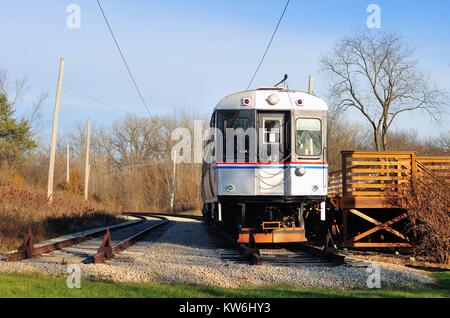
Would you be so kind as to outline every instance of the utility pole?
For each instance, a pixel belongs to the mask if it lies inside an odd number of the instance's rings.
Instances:
[[[85,179],[84,196],[86,201],[88,201],[88,192],[89,182],[90,166],[89,162],[90,142],[90,120],[87,121],[86,134],[86,139],[85,158]]]
[[[61,93],[64,74],[64,60],[62,57],[60,60],[60,64],[56,95],[55,108],[53,122],[51,142],[50,157],[49,167],[48,182],[47,197],[48,203],[53,203],[53,192],[54,172],[54,168],[56,156],[56,152],[57,134],[59,118]]]
[[[177,182],[176,181],[176,169],[177,153],[175,153],[173,160],[173,172],[172,191],[170,204],[171,210],[172,213],[175,214],[174,206],[174,202],[176,189]]]
[[[312,95],[314,94],[314,78],[313,76],[309,76],[309,82],[308,93]]]
[[[68,143],[67,147],[66,158],[66,183],[69,184],[70,184],[70,146]]]

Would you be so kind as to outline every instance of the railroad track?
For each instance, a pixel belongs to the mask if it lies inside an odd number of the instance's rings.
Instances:
[[[119,253],[143,238],[150,232],[155,229],[159,228],[169,222],[169,220],[163,217],[157,217],[153,217],[161,220],[157,222],[149,224],[145,220],[144,222],[133,227],[129,227],[122,229],[120,235],[116,235],[119,233],[115,233],[115,237],[124,237],[123,239],[119,238],[118,241],[116,238],[117,243],[112,243],[112,235],[109,237],[110,243],[107,243],[108,237],[108,233],[104,236],[101,247],[99,248],[98,253],[88,259],[88,262],[91,261],[94,263],[101,263],[106,260],[111,259],[114,255]]]
[[[268,265],[291,266],[320,266],[327,267],[341,265],[345,264],[345,256],[341,254],[334,252],[325,253],[322,249],[306,244],[300,244],[280,245],[275,247],[257,246],[253,241],[247,246],[236,242],[229,234],[214,227],[206,225],[209,234],[220,253],[220,257],[225,261],[229,262],[256,265],[268,264]]]
[[[6,261],[21,261],[31,259],[35,262],[60,263],[100,263],[112,258],[119,253],[164,226],[169,222],[167,218],[159,216],[153,216],[149,217],[135,214],[133,216],[136,220],[129,221],[113,226],[81,232],[70,236],[35,245],[33,241],[32,233],[29,233],[23,245],[18,251],[11,253],[5,254]]]
[[[226,262],[243,264],[260,265],[264,264],[269,265],[292,266],[317,266],[330,267],[338,264],[333,261],[320,249],[302,244],[295,244],[290,246],[282,245],[275,247],[257,247],[254,243],[251,247],[243,244],[239,244],[227,233],[210,224],[203,223],[208,234],[212,249],[216,249],[221,259]],[[203,217],[182,215],[162,214],[146,214],[144,215],[161,216],[183,219],[191,219],[199,221],[203,221]]]
[[[321,266],[325,267],[338,266],[346,264],[346,257],[338,252],[328,251],[326,254],[323,249],[304,243],[292,244],[287,246],[281,245],[275,248],[272,247],[268,248],[257,247],[253,242],[248,246],[238,243],[227,233],[210,224],[204,223],[207,231],[213,244],[219,251],[221,259],[225,261],[236,263],[256,265],[260,265],[264,264],[286,266]],[[154,214],[150,213],[141,215],[190,219],[200,221],[204,221],[203,217],[199,216],[180,215],[168,214]]]
[[[299,245],[287,247],[282,246],[278,247],[263,248],[259,247],[255,250],[249,253],[243,248],[231,250],[229,249],[223,249],[220,254],[222,259],[228,262],[245,264],[260,265],[285,266],[311,266],[330,267],[344,264],[345,262],[342,256],[342,260],[337,262],[332,260],[322,251],[319,253],[314,253],[307,251]]]
[[[261,257],[261,262],[265,264],[276,265],[283,265],[291,266],[300,265],[319,266],[326,267],[335,266],[335,264],[331,262],[325,257],[324,253],[321,255],[308,252],[298,247],[287,248],[281,247],[279,248],[264,248],[260,249]]]
[[[181,215],[145,213],[126,213],[138,220],[128,221],[118,225],[84,232],[56,241],[50,241],[43,244],[33,245],[31,232],[22,246],[17,252],[6,254],[6,261],[15,261],[31,259],[35,262],[60,263],[101,263],[112,258],[119,253],[135,243],[152,234],[157,238],[170,226],[168,217],[202,220],[202,217]],[[304,265],[325,266],[344,265],[344,256],[336,253],[325,254],[323,250],[304,244],[297,244],[288,246],[284,245],[276,247],[262,247],[252,243],[248,245],[239,244],[227,233],[219,230],[211,225],[204,223],[213,247],[219,251],[220,258],[227,262],[257,265],[264,264],[286,266]]]

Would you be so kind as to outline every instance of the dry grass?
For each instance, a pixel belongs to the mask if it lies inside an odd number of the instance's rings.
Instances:
[[[126,169],[120,170],[114,173],[104,173],[105,167],[99,164],[93,165],[91,187],[92,198],[97,202],[107,202],[113,205],[118,209],[135,212],[170,212],[170,200],[173,189],[173,165],[169,162],[159,162],[157,163],[151,163],[143,167],[138,167],[134,169]],[[176,183],[174,207],[177,211],[196,210],[200,210],[202,206],[200,191],[201,167],[199,164],[178,164],[177,169]]]
[[[77,231],[85,228],[89,228],[111,224],[115,224],[119,221],[112,212],[104,212],[111,211],[110,207],[94,203],[86,203],[80,196],[67,192],[56,192],[53,204],[49,205],[46,198],[46,192],[41,188],[25,186],[14,186],[0,180],[0,250],[7,251],[18,247],[22,241],[25,234],[29,227],[33,228],[33,233],[38,241]]]

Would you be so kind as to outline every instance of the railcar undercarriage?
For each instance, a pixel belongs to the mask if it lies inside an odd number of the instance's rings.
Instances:
[[[315,202],[308,201],[300,203],[296,202],[292,203],[267,203],[255,202],[243,203],[227,202],[206,204],[203,212],[205,217],[211,222],[218,224],[221,228],[232,235],[240,243],[247,244],[250,240],[250,234],[253,234],[256,243],[265,244],[288,243],[296,243],[310,241],[317,241],[321,236],[320,215],[321,211],[320,201]]]

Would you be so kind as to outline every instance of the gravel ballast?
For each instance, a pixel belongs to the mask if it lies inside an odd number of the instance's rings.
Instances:
[[[284,266],[265,264],[257,267],[225,260],[220,257],[221,250],[210,240],[204,224],[196,220],[168,217],[173,225],[159,237],[142,241],[124,251],[106,264],[79,264],[84,278],[109,280],[117,282],[142,282],[179,283],[232,288],[247,286],[263,286],[286,285],[301,287],[346,288],[367,287],[366,283],[369,275],[364,266],[349,266],[329,267],[295,264],[295,266]],[[381,288],[390,288],[415,287],[433,282],[425,272],[396,265],[375,263],[381,267]],[[67,265],[47,263],[29,260],[22,262],[0,262],[0,272],[40,273],[47,275],[67,275]]]

